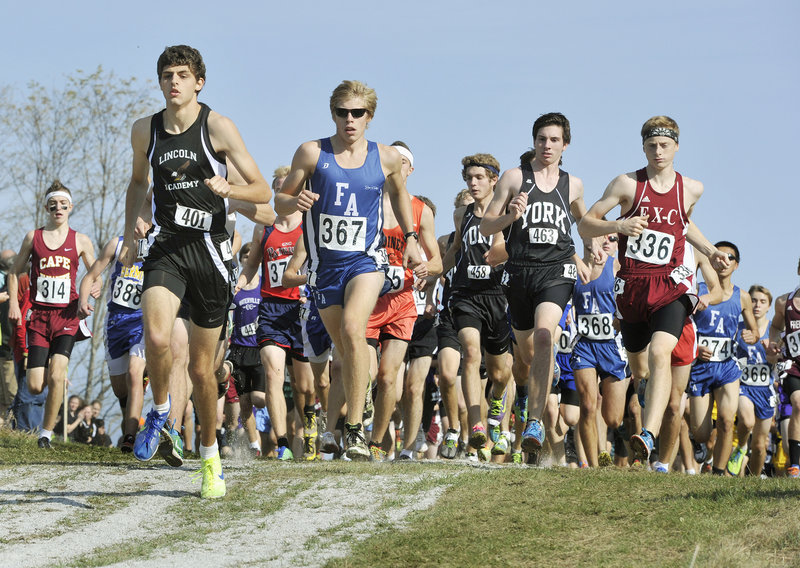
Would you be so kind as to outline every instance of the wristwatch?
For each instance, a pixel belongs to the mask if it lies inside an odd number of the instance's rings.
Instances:
[[[411,237],[415,238],[418,243],[419,241],[419,236],[417,232],[415,231],[411,231],[404,234],[404,237],[407,242],[410,237]]]

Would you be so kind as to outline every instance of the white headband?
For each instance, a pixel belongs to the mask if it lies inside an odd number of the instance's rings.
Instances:
[[[398,146],[393,146],[399,153],[409,161],[411,167],[413,167],[414,157],[410,150],[402,146],[396,145]]]
[[[62,191],[55,191],[48,193],[45,197],[46,204],[51,198],[60,197],[65,197],[72,205],[72,199],[70,194],[66,192]]]

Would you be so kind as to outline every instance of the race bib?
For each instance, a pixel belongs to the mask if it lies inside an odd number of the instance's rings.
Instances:
[[[765,364],[748,364],[743,367],[740,380],[741,384],[757,387],[762,387],[769,386],[771,374],[769,365]]]
[[[127,308],[137,310],[141,308],[141,302],[142,286],[138,281],[124,278],[116,277],[112,291],[112,302],[117,305]]]
[[[208,212],[179,205],[176,205],[176,209],[174,221],[180,226],[197,230],[209,231],[212,223],[212,215]]]
[[[149,244],[147,239],[137,239],[137,258],[144,259],[147,255],[149,251]]]
[[[628,239],[625,256],[632,259],[658,265],[665,265],[669,263],[675,243],[674,237],[672,235],[648,229],[644,229],[638,237]]]
[[[578,276],[577,267],[574,263],[563,264],[563,277],[571,279],[576,280]]]
[[[568,353],[572,352],[572,343],[570,334],[566,331],[562,331],[559,337],[557,348],[558,353]]]
[[[366,237],[367,219],[363,217],[348,217],[324,214],[320,214],[320,232],[319,239],[321,247],[331,250],[356,252],[366,250],[365,241]]]
[[[791,333],[787,333],[785,336],[785,340],[788,352],[791,357],[794,358],[800,357],[800,330],[796,330]]]
[[[676,284],[680,284],[682,282],[687,278],[693,274],[692,270],[684,265],[680,265],[671,272],[670,277]]]
[[[528,230],[529,234],[529,240],[531,244],[545,244],[552,245],[556,244],[558,236],[558,231],[554,228],[531,228]]]
[[[304,321],[308,321],[310,314],[310,309],[308,305],[308,302],[304,302],[301,306],[299,312],[299,318]]]
[[[614,287],[613,291],[614,295],[618,295],[623,294],[624,290],[625,280],[619,277],[616,277],[614,283]]]
[[[60,278],[41,275],[37,278],[37,291],[35,301],[40,303],[57,304],[68,304],[69,300],[71,285],[71,280],[67,274],[67,278]]]
[[[252,336],[256,334],[257,326],[257,322],[253,322],[249,324],[240,327],[240,333],[242,337],[248,337]]]
[[[405,271],[403,267],[390,265],[387,270],[386,277],[391,282],[391,287],[388,293],[396,293],[401,291],[404,286]]]
[[[481,280],[486,280],[490,278],[491,271],[491,267],[488,265],[468,265],[467,272],[468,278],[472,279]]]
[[[231,241],[229,239],[220,243],[220,250],[221,256],[223,261],[228,261],[233,258],[233,254]]]
[[[709,337],[705,336],[698,336],[698,345],[702,346],[712,351],[710,361],[715,362],[721,362],[733,357],[732,340],[729,338]]]
[[[288,258],[281,259],[272,261],[268,261],[267,266],[270,288],[282,287],[282,278],[288,264]]]
[[[578,315],[576,320],[578,333],[585,338],[593,340],[605,340],[614,338],[613,317],[611,313],[603,313],[601,314],[586,314]]]

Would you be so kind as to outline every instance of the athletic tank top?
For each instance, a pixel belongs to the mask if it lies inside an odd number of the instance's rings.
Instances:
[[[141,270],[142,265],[141,261],[135,263],[130,267],[125,267],[118,259],[124,237],[119,237],[114,255],[115,263],[111,276],[109,295],[107,304],[109,313],[132,313],[141,310],[141,299],[143,279],[144,274]]]
[[[261,243],[263,253],[262,258],[262,273],[261,296],[265,298],[282,298],[288,300],[300,300],[300,287],[285,288],[281,285],[282,277],[290,258],[293,254],[296,242],[303,236],[303,224],[301,223],[291,231],[285,232],[270,226],[265,228]]]
[[[485,237],[480,233],[479,226],[482,219],[474,214],[474,203],[470,203],[466,208],[461,225],[461,254],[455,266],[455,270],[452,281],[451,293],[455,295],[458,291],[485,292],[501,292],[500,283],[503,270],[502,265],[493,268],[486,263],[484,255],[490,248],[489,237]]]
[[[31,259],[30,298],[33,306],[39,308],[62,308],[67,306],[79,296],[76,285],[79,258],[76,241],[76,231],[70,228],[63,244],[56,249],[50,249],[43,240],[43,227],[34,231]]]
[[[209,107],[201,103],[201,109],[195,122],[185,131],[179,134],[169,134],[164,128],[162,111],[152,116],[148,158],[152,166],[153,184],[153,233],[179,234],[193,238],[202,238],[209,233],[214,236],[226,234],[227,199],[214,194],[203,181],[217,175],[227,178],[225,157],[216,153],[211,144],[208,128]]]
[[[694,314],[695,323],[697,328],[697,344],[712,350],[712,356],[710,361],[724,361],[734,356],[734,344],[739,326],[738,324],[741,313],[741,293],[738,287],[734,286],[733,292],[730,298],[716,305],[710,305],[704,310]],[[698,286],[698,294],[702,295],[708,293],[706,282],[700,282]]]
[[[258,347],[256,333],[258,325],[258,317],[259,307],[261,300],[261,285],[249,290],[243,289],[236,293],[233,299],[231,306],[233,313],[233,328],[230,340],[231,344],[247,347]]]
[[[368,141],[367,158],[360,168],[346,169],[337,165],[330,138],[320,140],[321,147],[319,159],[311,179],[311,190],[320,195],[319,199],[310,210],[304,213],[303,224],[305,228],[304,236],[309,256],[309,271],[316,274],[321,263],[340,266],[352,263],[366,255],[373,257],[378,265],[384,265],[382,194],[385,177],[382,170],[378,147],[375,142]]]
[[[613,257],[609,257],[606,262],[601,273],[598,278],[584,285],[579,279],[575,282],[573,297],[577,333],[584,338],[592,340],[613,340],[615,336],[613,321],[616,310],[614,287]]]
[[[623,277],[630,274],[649,274],[658,275],[669,274],[677,284],[684,281],[688,275],[694,273],[694,265],[689,265],[685,249],[690,248],[685,239],[689,221],[684,204],[683,178],[677,171],[673,188],[662,194],[655,191],[650,185],[645,168],[636,172],[637,182],[633,205],[630,210],[619,217],[620,220],[643,215],[648,216],[648,226],[636,239],[619,233],[619,261],[621,266],[618,276]]]
[[[789,295],[787,300],[784,317],[785,329],[784,341],[787,360],[791,360],[792,364],[788,370],[789,374],[800,376],[800,311],[794,307],[793,299],[797,293],[797,289]]]
[[[747,328],[744,321],[740,321],[736,341],[736,356],[742,369],[741,384],[752,386],[770,386],[772,383],[771,377],[772,371],[772,367],[767,361],[766,350],[761,340],[769,340],[769,325],[764,334],[756,344],[750,345],[743,340],[741,332]]]
[[[509,256],[508,263],[517,265],[550,264],[563,262],[576,254],[571,234],[571,228],[574,221],[569,205],[569,174],[559,169],[559,178],[556,186],[552,191],[544,192],[536,186],[531,164],[527,163],[522,165],[522,185],[519,193],[528,193],[528,203],[524,214],[509,227],[505,246]]]
[[[384,244],[389,264],[386,277],[391,281],[391,287],[388,293],[410,292],[414,281],[412,269],[403,269],[403,256],[406,247],[406,243],[403,231],[399,224],[391,229],[383,228],[384,238]],[[416,197],[411,198],[413,226],[413,231],[418,232],[419,230],[424,203]]]

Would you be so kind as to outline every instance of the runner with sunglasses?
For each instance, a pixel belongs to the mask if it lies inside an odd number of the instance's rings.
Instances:
[[[574,285],[579,275],[584,282],[588,280],[589,270],[575,251],[571,234],[572,225],[586,214],[582,180],[560,169],[563,153],[571,142],[570,123],[562,113],[546,113],[535,120],[532,130],[534,150],[520,156],[520,166],[503,173],[481,223],[481,234],[488,235],[510,228],[506,243],[508,258],[502,278],[502,286],[508,301],[511,324],[516,342],[515,356],[521,356],[525,365],[530,365],[527,426],[523,435],[522,449],[528,453],[538,451],[544,442],[545,434],[542,418],[553,378],[555,330],[572,295]]]
[[[674,120],[664,115],[647,119],[641,130],[643,149],[648,162],[645,168],[618,176],[609,184],[600,200],[592,206],[579,225],[579,232],[584,239],[615,232],[620,235],[620,270],[615,281],[616,304],[621,316],[621,331],[635,383],[648,378],[641,432],[630,437],[634,458],[646,463],[660,429],[670,394],[671,378],[670,355],[677,343],[686,318],[694,309],[696,297],[689,294],[694,269],[686,264],[687,241],[710,259],[716,268],[730,265],[727,256],[712,245],[688,218],[702,194],[704,186],[698,181],[682,176],[674,170],[673,161],[678,148],[679,128]],[[619,205],[622,215],[616,221],[606,221],[602,218]]]
[[[411,201],[402,178],[400,153],[396,149],[369,141],[363,136],[378,106],[375,91],[359,81],[344,81],[335,88],[330,98],[330,111],[337,130],[333,136],[303,143],[295,153],[289,175],[275,201],[275,211],[280,215],[288,215],[297,210],[304,212],[303,227],[309,259],[308,281],[323,321],[341,357],[347,409],[346,425],[347,457],[366,461],[370,456],[361,424],[364,407],[364,396],[369,380],[369,354],[366,339],[367,322],[380,294],[388,289],[386,275],[387,256],[383,249],[382,216],[382,193],[387,190],[406,244],[403,259],[403,266],[414,269],[421,261],[418,245],[418,236],[413,227]]]
[[[79,260],[83,259],[87,272],[95,261],[93,246],[88,236],[77,232],[69,226],[69,216],[73,209],[72,192],[56,179],[46,191],[44,207],[48,214],[46,225],[27,233],[8,276],[9,309],[8,320],[19,326],[25,316],[27,323],[27,341],[28,349],[27,378],[29,391],[36,396],[48,387],[43,421],[38,442],[39,448],[48,449],[63,401],[64,386],[70,357],[81,322],[78,312],[79,296],[76,280]],[[26,316],[21,315],[18,299],[18,279],[29,259],[31,263],[30,274],[30,298],[33,307]],[[93,295],[97,296],[100,286],[94,286]]]

